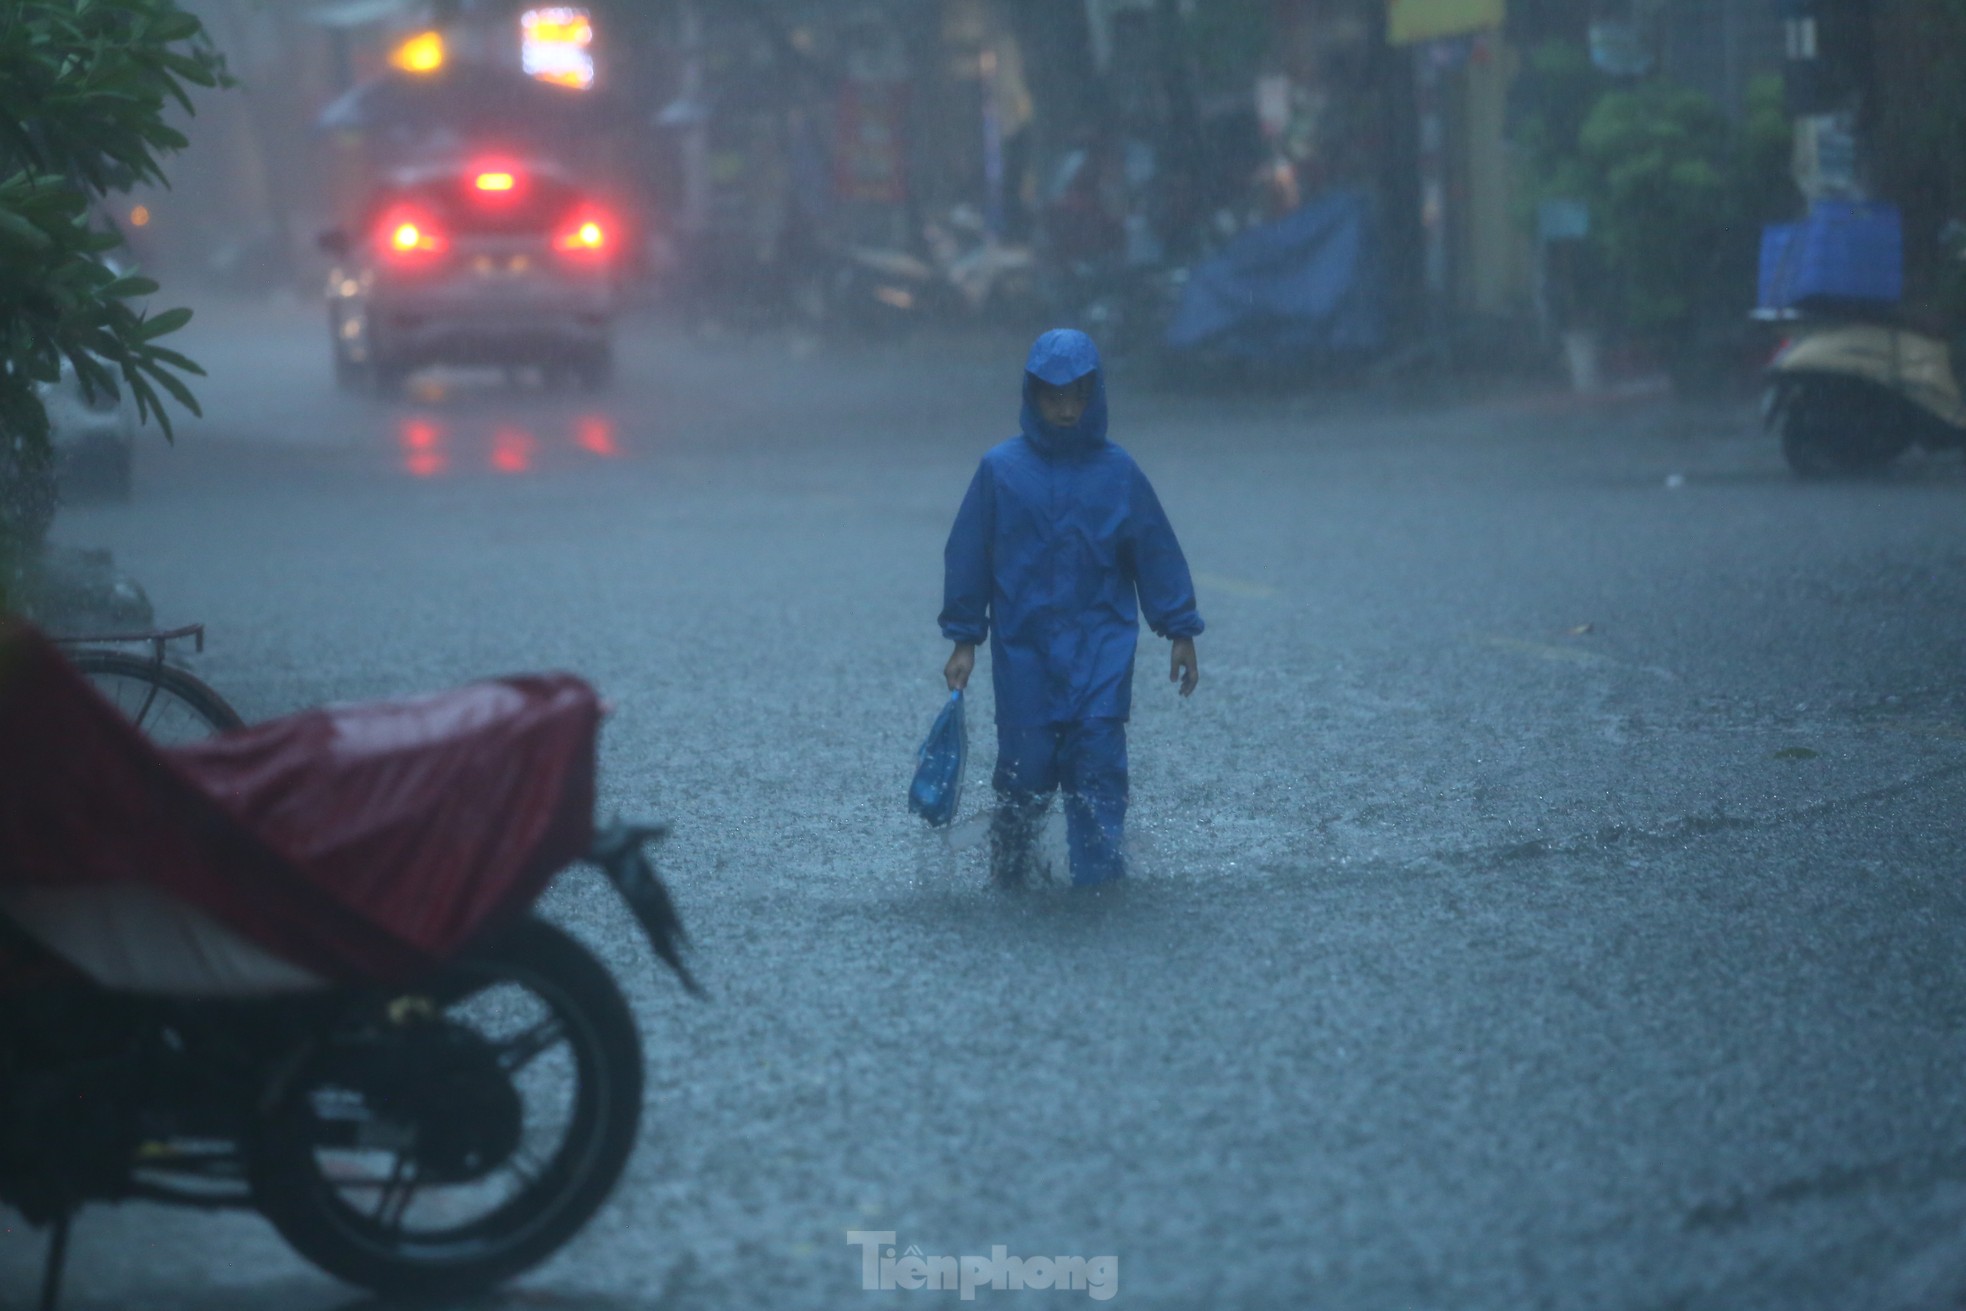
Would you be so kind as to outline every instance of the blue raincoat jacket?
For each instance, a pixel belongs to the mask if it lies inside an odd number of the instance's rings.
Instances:
[[[1107,401],[1099,357],[1090,337],[1073,330],[1053,330],[1038,338],[1026,364],[1020,434],[986,453],[964,499],[945,548],[945,601],[939,624],[948,641],[991,644],[997,721],[1009,725],[1053,724],[1100,718],[1127,719],[1140,611],[1156,634],[1167,637],[1195,636],[1204,631],[1185,558],[1157,497],[1131,456],[1106,440]],[[1032,395],[1036,380],[1061,386],[1091,373],[1095,391],[1077,426],[1060,430],[1043,423]]]

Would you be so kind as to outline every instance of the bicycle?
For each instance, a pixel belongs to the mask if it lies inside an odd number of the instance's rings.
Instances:
[[[173,629],[131,633],[83,634],[53,638],[57,645],[70,649],[70,659],[103,695],[153,740],[169,746],[202,740],[220,732],[243,727],[244,719],[218,692],[186,670],[165,662],[166,647],[172,642],[190,638],[197,653],[204,650],[204,625],[200,623]],[[145,642],[152,648],[150,657],[104,647]]]

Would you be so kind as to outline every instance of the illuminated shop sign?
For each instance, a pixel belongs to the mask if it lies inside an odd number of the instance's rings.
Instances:
[[[1395,45],[1410,44],[1499,28],[1505,20],[1505,0],[1388,0],[1388,40]]]
[[[582,89],[590,87],[596,78],[592,49],[594,37],[592,18],[586,9],[568,6],[552,6],[526,10],[521,16],[522,67],[527,74],[546,82]]]

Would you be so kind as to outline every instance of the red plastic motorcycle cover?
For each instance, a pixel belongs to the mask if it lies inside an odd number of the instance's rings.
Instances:
[[[135,880],[183,898],[274,953],[333,981],[409,983],[506,918],[525,912],[557,871],[587,853],[591,843],[599,701],[590,686],[570,675],[531,675],[494,680],[414,699],[324,707],[257,725],[193,746],[163,750],[149,742],[42,635],[22,625],[0,626],[0,884],[72,885]]]

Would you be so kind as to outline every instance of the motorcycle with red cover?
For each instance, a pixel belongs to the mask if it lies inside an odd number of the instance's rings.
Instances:
[[[168,750],[147,741],[38,632],[0,625],[0,1200],[51,1232],[41,1306],[57,1305],[70,1221],[84,1204],[132,1199],[261,1212],[299,1253],[330,1274],[385,1295],[452,1296],[496,1284],[542,1261],[572,1237],[606,1200],[636,1142],[644,1083],[639,1027],[614,977],[583,944],[531,912],[550,881],[582,860],[600,866],[659,957],[696,996],[676,909],[646,853],[661,827],[593,822],[600,703],[592,688],[570,675],[525,675],[411,699],[324,707]]]

